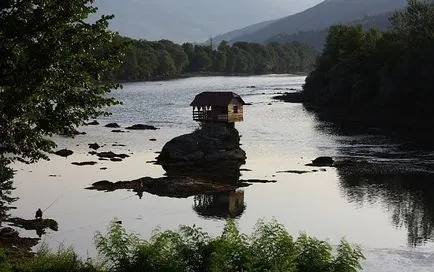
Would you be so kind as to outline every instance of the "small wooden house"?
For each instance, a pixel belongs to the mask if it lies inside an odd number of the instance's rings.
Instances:
[[[198,94],[190,105],[193,107],[193,120],[204,123],[210,122],[231,123],[243,121],[243,107],[246,103],[242,99],[240,96],[232,92],[203,92]]]

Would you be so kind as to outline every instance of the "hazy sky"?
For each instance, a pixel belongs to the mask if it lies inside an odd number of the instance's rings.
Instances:
[[[113,30],[119,31],[122,35],[150,40],[156,40],[165,38],[180,42],[189,41],[203,41],[209,38],[229,31],[263,21],[287,16],[304,10],[323,1],[322,0],[210,0],[96,0],[96,4],[99,8],[100,12],[106,14],[114,14],[115,18],[110,25]]]

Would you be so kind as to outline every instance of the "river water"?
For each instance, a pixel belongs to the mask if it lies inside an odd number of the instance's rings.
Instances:
[[[275,101],[272,97],[291,88],[300,89],[305,77],[278,75],[247,77],[200,77],[160,82],[130,83],[111,94],[124,104],[110,108],[111,116],[98,119],[100,126],[89,126],[78,128],[88,134],[71,139],[55,137],[58,147],[72,149],[75,153],[67,158],[52,155],[49,161],[42,161],[33,165],[15,164],[16,172],[13,195],[20,198],[14,203],[13,217],[33,218],[36,208],[46,209],[43,217],[56,219],[59,223],[59,231],[48,231],[41,239],[55,249],[60,244],[73,247],[83,256],[95,256],[93,237],[96,231],[105,231],[110,221],[116,218],[129,230],[148,238],[156,227],[163,229],[175,229],[181,224],[200,226],[206,231],[218,236],[225,223],[224,216],[229,214],[236,217],[242,231],[250,233],[258,219],[276,219],[285,226],[292,235],[296,236],[301,232],[338,244],[342,236],[352,243],[360,244],[367,258],[363,263],[364,271],[434,271],[434,244],[433,240],[434,212],[434,147],[429,143],[420,144],[410,137],[401,137],[372,128],[361,130],[345,126],[339,126],[319,120],[301,105]],[[201,91],[232,91],[238,93],[249,105],[245,107],[244,122],[235,123],[241,135],[242,148],[247,152],[247,163],[241,167],[252,171],[242,171],[242,179],[273,179],[276,183],[256,184],[233,193],[213,196],[214,204],[204,210],[197,207],[199,197],[181,198],[160,197],[146,193],[140,197],[131,191],[99,192],[84,189],[95,182],[102,180],[118,181],[147,177],[163,177],[165,173],[161,166],[150,163],[168,140],[179,135],[192,132],[199,126],[192,119],[189,103]],[[326,167],[322,171],[299,174],[277,172],[291,170],[313,170],[306,164],[319,156],[332,156],[338,159],[357,159],[370,163],[348,172]],[[99,161],[95,166],[75,166],[70,163],[96,159],[89,152],[88,144],[95,142],[103,146],[99,151],[111,151],[131,155],[122,162]],[[114,133],[103,125],[110,122],[116,122],[123,126],[141,123],[157,126],[160,130],[132,131],[124,133]],[[242,209],[230,209],[233,198],[242,202]],[[35,232],[23,231],[24,235],[35,236]],[[126,146],[112,146],[119,143]]]

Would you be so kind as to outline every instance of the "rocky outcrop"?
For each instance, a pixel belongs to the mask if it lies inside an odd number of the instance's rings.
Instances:
[[[234,128],[227,127],[225,124],[211,124],[203,127],[195,132],[177,137],[166,143],[157,159],[157,163],[162,165],[169,175],[205,176],[226,177],[238,178],[240,175],[240,166],[245,163],[246,157],[245,151],[241,149],[239,143],[240,137],[238,131]]]
[[[131,130],[156,130],[159,129],[154,126],[142,124],[136,124],[131,126],[126,128],[126,129]]]
[[[19,218],[11,218],[7,221],[10,222],[14,226],[28,230],[33,230],[44,229],[48,228],[52,230],[57,231],[58,229],[58,224],[55,220],[51,219],[30,219],[30,220]]]
[[[232,191],[240,187],[245,187],[249,185],[246,183],[241,183],[235,186],[235,185],[212,183],[202,180],[185,177],[164,177],[158,178],[144,177],[139,179],[128,181],[111,182],[106,180],[93,183],[91,187],[86,188],[90,190],[107,191],[107,192],[122,189],[128,189],[138,193],[148,192],[148,193],[160,196],[184,198],[199,194],[203,194],[219,192],[225,192]]]

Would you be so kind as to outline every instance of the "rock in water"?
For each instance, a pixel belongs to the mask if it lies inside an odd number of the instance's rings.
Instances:
[[[63,149],[59,150],[53,153],[59,156],[66,157],[67,157],[73,154],[73,151],[66,149]]]
[[[106,125],[105,126],[105,127],[112,128],[120,128],[120,125],[116,123],[110,123]]]
[[[314,166],[320,166],[318,167],[327,166],[332,166],[334,164],[334,160],[330,157],[319,157],[312,161],[313,162],[309,165]]]
[[[240,176],[239,167],[246,162],[246,152],[240,148],[240,137],[238,131],[234,128],[227,127],[225,124],[207,124],[195,132],[177,137],[166,143],[157,159],[157,163],[161,164],[169,175],[184,175],[197,174],[193,176],[212,175],[210,176],[230,177],[236,179]]]
[[[159,129],[154,126],[141,124],[135,124],[135,125],[128,127],[125,129],[134,130],[156,130]]]
[[[99,122],[95,120],[91,121],[93,122],[86,123],[86,125],[99,125]]]
[[[91,143],[93,144],[88,144],[89,148],[96,150],[100,148],[100,145],[97,143]]]

